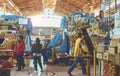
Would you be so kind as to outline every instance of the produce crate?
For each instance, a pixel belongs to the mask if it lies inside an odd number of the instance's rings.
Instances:
[[[108,61],[115,62],[115,55],[107,53],[103,53],[103,59]]]
[[[98,46],[97,52],[105,52],[104,46]]]
[[[120,54],[115,54],[115,64],[120,65]]]
[[[120,38],[113,38],[111,41],[111,45],[113,46],[117,46],[117,43],[120,43]]]
[[[99,59],[103,59],[103,53],[99,52],[97,52],[97,58]]]
[[[120,53],[120,43],[118,43],[117,48],[117,53]]]
[[[116,54],[117,52],[117,47],[115,46],[109,46],[108,49],[108,53],[112,54]]]

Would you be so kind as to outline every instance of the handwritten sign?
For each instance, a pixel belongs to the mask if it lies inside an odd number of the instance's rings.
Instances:
[[[117,12],[115,15],[115,26],[116,28],[120,27],[120,12]]]

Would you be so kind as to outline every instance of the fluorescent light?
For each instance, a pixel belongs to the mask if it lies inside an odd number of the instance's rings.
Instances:
[[[7,0],[9,4],[13,7],[14,7],[14,4],[9,0]]]

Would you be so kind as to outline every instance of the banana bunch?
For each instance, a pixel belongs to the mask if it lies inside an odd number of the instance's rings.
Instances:
[[[72,48],[73,49],[75,45],[76,35],[76,33],[74,32],[72,32],[69,34],[70,44]]]
[[[95,31],[99,34],[104,34],[104,32],[100,29],[99,28],[97,25],[95,25],[90,27],[89,26],[88,31],[92,33]]]
[[[17,25],[18,24],[18,20],[14,20],[13,22],[12,20],[12,24]]]
[[[5,48],[4,49],[4,50],[9,49],[11,49],[12,43],[16,43],[18,40],[17,36],[13,35],[7,35],[3,38],[7,38],[6,39],[2,45],[1,43],[1,47]]]
[[[108,37],[109,36],[109,32],[106,32],[104,36],[104,38]]]

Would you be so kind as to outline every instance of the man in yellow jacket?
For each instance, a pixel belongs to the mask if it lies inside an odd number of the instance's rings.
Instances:
[[[69,76],[73,76],[72,75],[71,73],[79,61],[81,64],[83,76],[86,75],[86,69],[84,61],[82,57],[83,57],[84,53],[80,47],[80,44],[82,40],[82,33],[78,33],[78,37],[75,43],[74,56],[76,59],[75,60],[70,67],[67,72],[69,75]]]

